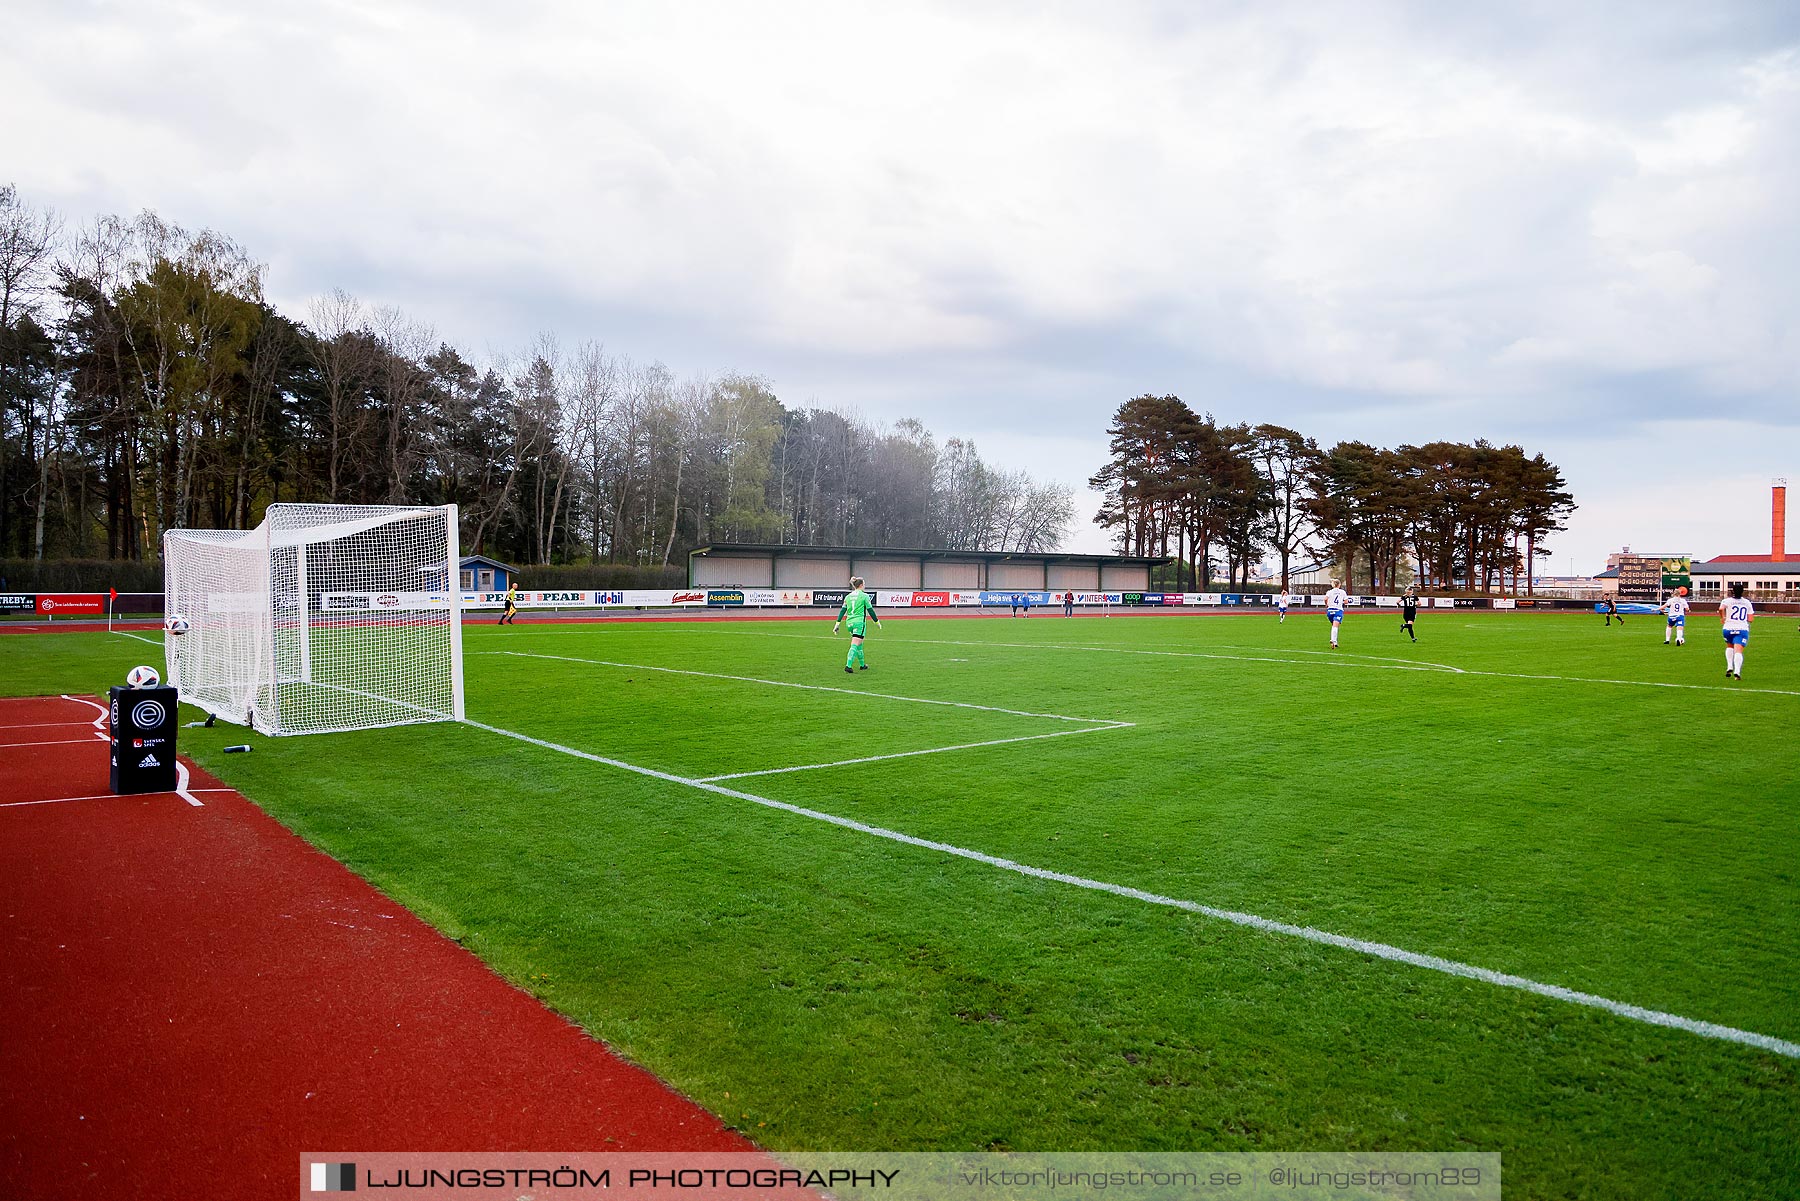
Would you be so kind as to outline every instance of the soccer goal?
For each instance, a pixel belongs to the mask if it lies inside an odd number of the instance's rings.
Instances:
[[[457,507],[274,504],[259,527],[248,531],[170,529],[164,536],[165,615],[186,618],[188,632],[164,634],[169,679],[185,700],[229,721],[272,735],[345,731],[464,717]]]

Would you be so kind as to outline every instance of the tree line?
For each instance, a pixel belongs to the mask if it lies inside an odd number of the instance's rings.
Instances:
[[[1550,552],[1541,540],[1564,527],[1575,506],[1560,471],[1540,454],[1529,456],[1519,446],[1437,442],[1386,449],[1351,440],[1323,449],[1313,439],[1278,424],[1222,425],[1173,396],[1140,395],[1119,406],[1109,430],[1109,460],[1089,482],[1106,497],[1095,521],[1112,532],[1121,554],[1173,556],[1186,579],[1170,582],[1205,589],[1218,562],[1228,584],[1247,585],[1253,567],[1269,559],[1277,563],[1283,588],[1300,556],[1322,556],[1348,581],[1392,591],[1415,577],[1426,586],[1487,591],[1530,590],[1530,563]]]
[[[147,212],[129,220],[107,215],[73,230],[0,186],[0,557],[154,559],[167,528],[250,528],[272,502],[459,504],[464,548],[524,564],[585,563],[666,567],[700,544],[734,541],[1018,551],[1055,550],[1074,517],[1072,490],[985,463],[968,439],[938,440],[916,419],[881,425],[836,409],[784,406],[767,381],[746,373],[686,377],[588,341],[567,347],[549,335],[519,353],[479,363],[407,314],[336,291],[312,301],[304,315],[282,314],[264,296],[264,268],[243,247],[216,231],[190,231]]]

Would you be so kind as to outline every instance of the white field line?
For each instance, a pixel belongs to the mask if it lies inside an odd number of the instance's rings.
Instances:
[[[88,738],[73,740],[52,740],[36,742],[5,743],[0,745],[0,749],[14,749],[36,747],[66,745],[98,745],[95,739]]]
[[[1301,660],[1254,656],[1049,643],[1013,643],[907,638],[893,639],[897,641],[959,646],[1061,650],[1147,656],[1264,662],[1300,666],[1328,666],[1377,670],[1407,670],[1478,677],[1652,688],[1713,691],[1735,694],[1788,696],[1800,697],[1800,690],[1571,676],[1554,674],[1514,673],[1422,663],[1412,667],[1355,661],[1341,655],[1311,660]],[[815,638],[819,636],[787,634],[763,631],[742,631],[760,637]],[[1331,652],[1315,652],[1323,656],[1330,656]]]
[[[61,694],[61,699],[88,706],[98,711],[99,716],[91,721],[96,730],[104,731],[110,716],[108,708],[90,699],[72,696],[68,694]]]
[[[0,730],[53,727],[77,727],[88,728],[93,724],[83,718],[82,720],[59,722],[22,723],[0,725]]]
[[[1192,658],[1247,662],[1261,662],[1302,666],[1325,665],[1373,669],[1464,674],[1463,670],[1452,666],[1404,660],[1392,664],[1350,661],[1351,656],[1341,655],[1316,661],[1278,658],[1262,655],[1239,655],[1204,652],[1191,652],[1047,643],[1023,643],[936,639],[897,636],[890,641],[958,647],[1079,651],[1160,657]],[[791,634],[763,631],[744,631],[762,637],[812,639],[820,636]],[[1316,652],[1327,656],[1332,652]],[[1365,659],[1378,657],[1358,656]]]
[[[1099,725],[1126,725],[1111,720],[1018,710],[966,702],[904,696],[862,690],[682,669],[547,654],[511,651],[483,651],[475,654],[502,655],[594,665],[633,670],[651,671],[715,679],[842,694],[852,696],[967,709],[1017,716]]]
[[[780,774],[862,764],[895,759],[1084,734],[1134,727],[1134,723],[1110,722],[1085,729],[1065,730],[1043,734],[1013,737],[842,760],[823,763],[738,772],[699,778],[702,783],[756,776]]]
[[[117,635],[134,639],[159,648],[163,649],[164,645],[162,641],[135,634],[122,630],[115,629],[111,632]]]
[[[97,794],[89,796],[58,798],[16,802],[0,802],[0,809],[75,802],[176,795],[188,800],[191,805],[202,807],[202,803],[189,794],[196,793],[228,793],[235,790],[222,788],[202,788],[171,792],[158,792],[135,794]]]
[[[1394,663],[1437,668],[1449,672],[1464,673],[1465,669],[1450,665],[1400,657],[1369,655],[1344,651],[1316,650],[1293,647],[1278,648],[1278,653],[1309,655],[1357,660],[1369,660],[1386,663]],[[1219,644],[1223,650],[1259,650],[1266,649],[1231,644]]]
[[[1386,944],[1358,939],[1120,885],[1040,868],[949,844],[925,839],[700,780],[635,765],[470,720],[469,726],[587,761],[770,808],[902,844],[978,862],[1023,876],[1100,892],[1191,913],[1272,934],[1278,934],[1603,1011],[1622,1018],[1748,1046],[1800,1060],[1800,1043],[1656,1010]]]
[[[202,803],[188,787],[191,778],[187,766],[177,759],[175,764],[177,773],[177,786],[174,792],[193,807],[203,807]]]

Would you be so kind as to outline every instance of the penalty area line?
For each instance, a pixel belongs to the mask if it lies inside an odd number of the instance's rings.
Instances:
[[[1065,730],[1042,734],[1013,737],[864,757],[822,763],[738,772],[698,778],[699,782],[708,783],[723,780],[806,771],[876,762],[925,755],[1003,745],[1021,742],[1086,734],[1134,727],[1135,723],[1115,722],[1078,730]]]
[[[1100,725],[1105,724],[1126,724],[1103,719],[1018,710],[974,703],[888,694],[864,690],[684,669],[529,652],[509,651],[483,651],[475,654],[502,655],[611,667],[617,669],[638,670],[841,694],[851,696],[967,709],[1015,716]]]
[[[601,765],[751,803],[897,843],[973,861],[1016,874],[1191,913],[1270,934],[1277,934],[1598,1010],[1633,1021],[1751,1047],[1800,1060],[1800,1043],[1635,1005],[1592,994],[1381,943],[1358,939],[1126,886],[1050,870],[873,825],[702,780],[635,765],[472,720],[465,720],[464,725]]]

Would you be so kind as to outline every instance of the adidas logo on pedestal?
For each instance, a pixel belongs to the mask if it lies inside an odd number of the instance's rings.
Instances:
[[[153,753],[140,760],[139,767],[157,767],[161,765]]]

